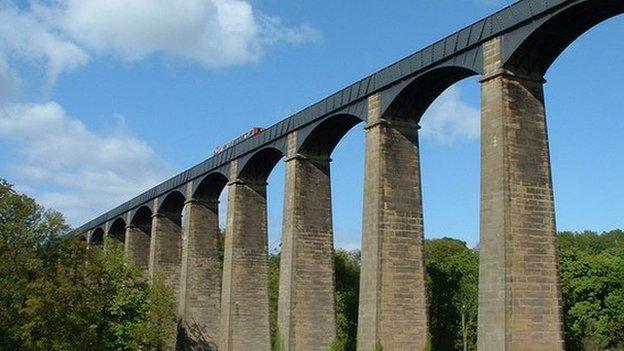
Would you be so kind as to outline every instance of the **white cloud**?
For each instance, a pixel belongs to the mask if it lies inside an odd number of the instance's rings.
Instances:
[[[249,1],[241,0],[69,0],[32,0],[26,8],[19,8],[10,0],[0,3],[0,57],[16,59],[44,70],[47,88],[51,86],[61,74],[82,67],[95,57],[104,56],[114,57],[133,62],[155,54],[199,62],[207,67],[223,67],[257,62],[271,45],[279,43],[294,44],[319,41],[321,33],[307,24],[291,27],[283,25],[280,18],[266,15],[255,10]],[[4,80],[0,69],[0,89]]]
[[[421,124],[422,128],[421,132],[424,137],[443,145],[453,145],[458,139],[477,139],[480,135],[480,113],[479,109],[471,106],[461,100],[461,90],[456,86],[452,86],[443,93],[431,106],[423,116]]]
[[[40,21],[32,13],[21,11],[14,7],[6,4],[0,6],[0,54],[6,57],[13,57],[22,59],[28,62],[45,68],[47,82],[52,83],[64,72],[75,69],[89,62],[89,55],[75,44],[50,28]]]
[[[63,108],[54,102],[39,104],[9,104],[0,106],[0,140],[6,141],[17,155],[17,161],[9,166],[10,173],[23,189],[32,189],[28,192],[46,206],[54,208],[64,213],[72,224],[77,225],[93,216],[115,206],[162,181],[166,176],[173,173],[173,169],[157,156],[147,144],[133,136],[121,124],[109,135],[99,134],[89,130],[82,122],[67,115]]]
[[[279,18],[260,13],[246,0],[30,0],[17,5],[18,0],[0,0],[0,139],[17,156],[17,161],[7,166],[19,188],[38,198],[43,204],[64,212],[73,225],[116,205],[162,180],[173,170],[159,158],[149,146],[129,133],[123,126],[124,116],[112,116],[120,125],[110,136],[92,132],[79,120],[68,116],[61,106],[53,102],[37,104],[8,104],[26,79],[38,80],[24,85],[37,87],[42,79],[45,91],[53,85],[60,75],[79,68],[98,58],[109,57],[134,62],[152,55],[158,55],[197,62],[207,67],[219,67],[252,63],[259,61],[270,46],[282,43],[291,45],[320,40],[320,33],[308,25],[285,26]]]
[[[216,67],[256,62],[261,56],[266,45],[275,42],[298,43],[316,39],[319,33],[307,26],[292,28],[283,26],[278,18],[266,16],[256,13],[249,2],[240,0],[134,0],[130,2],[123,0],[67,0],[57,7],[38,8],[38,12],[48,14],[47,18],[59,28],[83,45],[98,53],[112,53],[128,60],[136,60],[157,52],[198,61],[207,66]]]

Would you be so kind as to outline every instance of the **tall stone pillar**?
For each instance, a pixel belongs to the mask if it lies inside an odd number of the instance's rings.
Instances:
[[[329,350],[335,335],[333,239],[330,176],[330,158],[312,158],[296,154],[296,133],[289,136],[289,151],[286,162],[285,191],[282,243],[280,262],[280,277],[278,323],[281,338],[286,350]]]
[[[266,183],[254,183],[241,180],[235,180],[228,184],[228,208],[224,258],[220,332],[220,350],[227,351],[249,350],[270,351],[269,305],[268,286],[268,255],[266,189]]]
[[[147,272],[149,266],[150,244],[150,235],[142,229],[134,225],[129,225],[126,227],[125,240],[125,252],[132,262]]]
[[[149,272],[151,277],[161,273],[165,281],[172,290],[176,299],[176,304],[178,303],[179,291],[179,280],[181,257],[181,245],[182,239],[181,226],[165,215],[156,212],[152,217],[152,228],[150,250]]]
[[[192,199],[186,202],[183,227],[182,269],[181,273],[179,314],[183,321],[189,344],[198,345],[209,341],[217,342],[219,335],[221,286],[222,276],[219,247],[220,234],[218,214],[218,201],[214,200],[209,202]],[[205,337],[212,339],[208,341]]]
[[[428,332],[427,307],[423,255],[423,223],[419,159],[418,126],[414,123],[382,119],[380,115],[379,96],[375,95],[369,98],[368,123],[366,130],[366,153],[362,255],[357,347],[359,351],[373,351],[377,342],[386,350],[423,350],[427,344]]]
[[[545,114],[542,77],[521,74],[501,68],[501,39],[497,37],[484,45],[485,74],[482,80],[481,222],[479,294],[478,349],[482,351],[543,350],[563,350],[561,303],[558,272],[554,207],[549,152]]]

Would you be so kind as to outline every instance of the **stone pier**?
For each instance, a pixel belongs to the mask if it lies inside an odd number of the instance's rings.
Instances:
[[[228,208],[224,258],[220,332],[220,350],[227,351],[249,350],[260,351],[270,351],[270,343],[268,281],[268,257],[266,183],[245,181],[236,178],[235,166],[232,180],[228,185]]]
[[[150,234],[139,227],[131,224],[126,227],[125,236],[125,252],[132,262],[144,270],[147,271],[149,267],[150,247]]]
[[[485,73],[482,80],[482,135],[481,218],[478,347],[479,351],[564,350],[560,292],[558,276],[554,206],[548,141],[545,115],[542,76],[501,67],[501,39],[497,37],[484,45]]]
[[[368,101],[368,124],[366,128],[366,152],[362,256],[357,351],[371,351],[378,342],[386,350],[423,350],[427,343],[428,331],[427,308],[423,254],[423,224],[418,136],[418,125],[414,122],[393,120],[380,116],[380,95],[372,95]]]
[[[296,153],[296,134],[292,133],[289,139],[289,149],[286,162],[285,191],[282,243],[280,262],[280,278],[278,320],[279,331],[285,350],[311,351],[316,350],[329,350],[335,335],[333,238],[331,200],[330,171],[330,161],[328,157],[310,157]]]
[[[165,282],[173,291],[176,298],[176,305],[180,297],[178,292],[180,269],[182,236],[180,224],[163,214],[155,213],[152,218],[152,228],[150,250],[149,272],[151,277],[161,274]]]
[[[183,218],[184,242],[182,250],[181,281],[181,299],[179,307],[179,313],[186,329],[187,339],[187,344],[200,345],[204,342],[209,341],[202,337],[209,337],[214,343],[218,342],[219,335],[221,287],[222,275],[219,247],[220,235],[217,200],[205,201],[193,199],[185,203],[185,214]]]

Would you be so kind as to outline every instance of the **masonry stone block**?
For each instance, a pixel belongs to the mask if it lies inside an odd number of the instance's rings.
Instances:
[[[484,45],[484,61],[485,73],[482,80],[481,213],[478,343],[479,351],[509,351],[532,350],[539,351],[564,350],[561,302],[558,269],[553,191],[545,113],[542,77],[501,66],[501,38],[495,38]]]
[[[380,117],[379,95],[374,95],[369,100],[366,145],[363,233],[357,349],[361,351],[375,350],[375,343],[380,343],[384,350],[422,350],[426,347],[428,334],[427,305],[423,256],[423,223],[418,134],[418,126],[413,122],[394,120]]]
[[[126,229],[125,240],[125,253],[134,264],[146,271],[148,270],[149,265],[150,243],[150,234],[145,232],[138,227],[130,224]]]
[[[268,253],[267,230],[266,184],[246,182],[242,180],[235,180],[228,185],[228,208],[224,258],[220,332],[220,350],[231,351],[245,350],[270,351],[268,279]]]
[[[308,157],[296,154],[296,132],[289,137],[289,154],[286,161],[285,192],[282,242],[280,262],[280,285],[279,292],[278,325],[283,344],[286,350],[329,350],[335,335],[333,235],[332,221],[330,175],[330,160],[326,157]]]
[[[198,345],[206,341],[203,337],[209,337],[214,342],[218,342],[219,333],[222,271],[221,267],[219,247],[220,234],[218,214],[218,201],[205,202],[193,199],[186,202],[183,219],[183,238],[181,276],[179,313],[185,327],[189,345]]]
[[[176,298],[176,305],[179,294],[179,281],[181,257],[181,248],[182,238],[181,227],[174,221],[168,217],[162,214],[157,213],[152,216],[152,228],[150,250],[149,275],[153,277],[158,274],[162,276],[166,283],[173,291]]]

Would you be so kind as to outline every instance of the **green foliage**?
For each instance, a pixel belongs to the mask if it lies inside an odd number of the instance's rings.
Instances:
[[[270,327],[272,351],[280,350],[281,346],[283,350],[282,339],[278,329],[277,321],[279,297],[279,280],[280,258],[280,253],[269,255],[269,309]]]
[[[599,350],[624,350],[624,233],[618,229],[601,235],[593,232],[574,233],[566,232],[560,234],[559,241],[559,257],[561,276],[561,285],[564,308],[566,348],[571,351],[584,350],[588,351]]]
[[[173,292],[166,284],[164,278],[160,275],[156,275],[153,279],[152,283],[147,291],[147,298],[145,307],[145,311],[140,322],[134,332],[135,341],[138,348],[142,350],[157,351],[170,350],[177,331],[176,325],[177,323]]]
[[[26,196],[17,194],[5,181],[0,180],[0,350],[51,351],[114,350],[158,349],[145,346],[166,334],[165,321],[176,320],[172,310],[160,309],[165,304],[172,305],[172,294],[166,295],[164,288],[156,284],[150,287],[143,273],[126,260],[122,246],[107,240],[103,250],[89,245],[77,238],[64,236],[69,230],[60,214],[43,208]],[[138,334],[139,330],[154,330],[153,334]],[[162,316],[153,323],[155,315]]]
[[[427,285],[428,291],[431,350],[462,350],[465,342],[468,350],[476,350],[478,287],[478,254],[468,248],[465,243],[454,239],[445,238],[425,241],[425,261],[428,277]]]
[[[377,340],[374,346],[374,351],[383,351],[383,347],[381,341]]]
[[[335,281],[336,285],[335,298],[336,322],[336,338],[332,344],[332,350],[351,351],[356,351],[357,324],[359,292],[360,262],[361,259],[359,251],[353,251],[337,250],[335,254]]]
[[[615,230],[599,234],[591,231],[586,231],[578,233],[568,231],[559,233],[558,242],[560,252],[571,251],[582,251],[590,253],[597,254],[604,252],[621,252],[624,248],[624,232],[621,230]]]
[[[423,349],[423,351],[430,351],[432,350],[431,345],[431,337],[432,336],[428,335],[426,343]]]
[[[28,295],[31,273],[46,265],[46,261],[42,260],[52,242],[69,230],[62,217],[59,213],[45,209],[37,204],[34,200],[13,190],[12,185],[0,178],[0,350],[14,350],[23,349],[20,339],[24,332],[22,328],[24,324],[23,313]]]
[[[15,192],[10,184],[0,178],[0,350],[51,351],[114,350],[145,350],[156,351],[172,349],[176,331],[176,317],[173,293],[166,285],[163,278],[157,275],[150,285],[143,272],[127,261],[121,245],[105,239],[104,250],[88,245],[82,240],[65,236],[69,229],[60,213],[43,208],[30,198]],[[559,263],[564,310],[566,349],[570,351],[624,350],[624,231],[615,230],[600,234],[588,231],[580,233],[564,232],[559,234]],[[425,259],[429,302],[430,336],[425,351],[476,350],[478,275],[478,253],[459,240],[444,238],[425,241]],[[360,253],[338,250],[335,254],[335,277],[336,337],[330,348],[335,351],[354,351],[356,347],[360,268]],[[271,342],[274,350],[282,350],[284,346],[277,327],[280,254],[271,254],[269,258],[269,285]],[[379,340],[372,349],[384,350]]]
[[[285,351],[286,349],[283,338],[278,328],[275,335],[272,335],[272,341],[271,339],[272,345],[272,350],[275,351]]]
[[[335,274],[336,282],[335,303],[337,328],[336,333],[336,339],[332,342],[331,349],[339,351],[351,351],[356,349],[357,322],[359,290],[360,253],[357,251],[350,252],[342,250],[338,250],[335,254]],[[280,350],[284,349],[283,340],[280,335],[277,324],[277,315],[279,292],[279,281],[280,253],[269,255],[269,296],[270,316],[271,342],[273,350]]]

